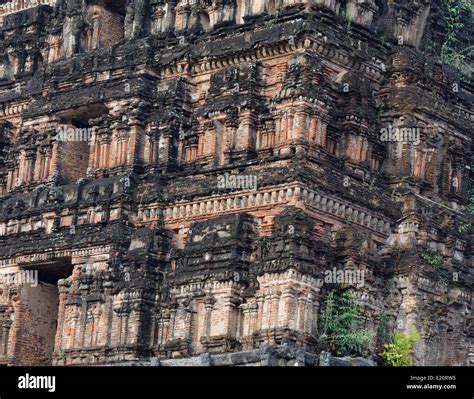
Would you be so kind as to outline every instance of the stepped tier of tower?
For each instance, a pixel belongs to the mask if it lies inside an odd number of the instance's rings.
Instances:
[[[422,336],[414,354],[417,365],[465,365],[473,362],[472,285],[473,254],[472,219],[467,213],[472,142],[472,79],[438,60],[444,29],[439,2],[374,0],[362,1],[64,1],[49,5],[30,2],[4,2],[0,49],[0,362],[7,364],[106,364],[192,357],[205,353],[221,354],[255,350],[263,345],[293,345],[317,356],[321,350],[317,323],[329,292],[336,288],[352,288],[360,305],[359,326],[371,332],[373,351],[380,346],[379,330],[408,332],[415,325]],[[363,277],[363,281],[328,282],[333,269]],[[27,280],[37,274],[37,285]]]

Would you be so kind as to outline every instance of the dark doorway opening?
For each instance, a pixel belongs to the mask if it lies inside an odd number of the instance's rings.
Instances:
[[[17,343],[14,355],[16,359],[21,359],[21,365],[51,365],[55,342],[57,326],[59,299],[58,280],[69,277],[72,273],[73,268],[70,258],[65,258],[60,260],[22,267],[21,272],[22,276],[22,283],[19,288],[20,308],[17,322],[18,328]]]

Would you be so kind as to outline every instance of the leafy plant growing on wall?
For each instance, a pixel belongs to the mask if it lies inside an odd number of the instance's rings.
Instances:
[[[345,26],[346,33],[349,37],[351,35],[352,31],[352,21],[350,17],[348,15],[344,9],[340,14],[344,22]]]
[[[443,256],[437,252],[432,250],[429,250],[421,254],[421,258],[432,267],[435,271],[435,272],[439,272],[441,266],[443,262]]]
[[[58,360],[63,360],[63,362],[66,358],[66,355],[64,350],[61,350],[58,354]]]
[[[474,216],[474,155],[471,160],[470,173],[470,186],[469,201],[467,209],[467,213],[470,215]]]
[[[458,67],[465,73],[472,73],[472,65],[471,67],[466,63],[466,59],[470,52],[474,51],[474,46],[470,46],[464,49],[464,44],[459,39],[459,33],[465,26],[462,20],[462,14],[465,10],[472,13],[472,6],[468,0],[443,0],[443,5],[444,17],[447,28],[445,39],[441,49],[441,58],[444,63]]]
[[[320,344],[328,350],[338,356],[351,355],[355,355],[366,356],[371,353],[372,345],[372,334],[366,329],[358,328],[357,323],[360,314],[359,305],[353,293],[348,290],[345,291],[331,290],[327,297],[320,317],[319,328],[319,336]]]
[[[389,366],[413,366],[413,352],[415,344],[420,340],[420,336],[415,326],[409,333],[405,334],[401,332],[395,332],[393,336],[392,341],[384,345],[385,350],[380,355]]]
[[[379,322],[377,330],[377,343],[382,344],[387,344],[390,339],[390,335],[388,329],[388,316],[386,313],[382,313],[379,318]]]
[[[474,218],[474,155],[471,160],[470,171],[470,187],[467,207],[466,208],[466,213],[471,216],[471,219]],[[458,233],[469,235],[473,226],[474,222],[469,222],[467,223],[461,223],[458,228]]]
[[[433,250],[428,250],[421,254],[420,256],[423,261],[430,265],[435,273],[436,277],[438,281],[446,286],[447,282],[443,277],[441,273],[441,267],[444,261],[443,255]]]
[[[274,26],[278,21],[280,14],[280,13],[278,10],[270,19],[266,21],[264,25],[265,25],[266,28],[270,28]]]

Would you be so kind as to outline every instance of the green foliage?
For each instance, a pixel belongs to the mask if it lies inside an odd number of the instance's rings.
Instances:
[[[432,267],[435,273],[437,281],[446,287],[448,283],[441,273],[441,267],[444,261],[443,255],[433,250],[429,250],[424,253],[420,255],[422,259]]]
[[[443,43],[441,51],[441,60],[447,64],[455,66],[461,69],[461,71],[468,74],[472,73],[472,66],[469,66],[466,61],[467,56],[474,50],[474,46],[465,47],[463,43],[459,39],[459,33],[464,27],[461,16],[464,11],[472,12],[472,6],[468,0],[443,0],[444,18],[447,26],[447,30],[444,43]]]
[[[467,208],[467,213],[473,216],[474,216],[474,155],[471,160],[470,173],[470,185],[469,202]]]
[[[366,356],[371,353],[372,345],[372,336],[367,329],[357,328],[357,320],[359,316],[359,304],[351,291],[343,291],[333,290],[328,293],[325,305],[320,317],[320,328],[319,339],[321,344],[338,356],[351,355],[357,355]]]
[[[58,354],[58,360],[64,360],[66,359],[66,355],[64,350],[61,350]]]
[[[471,223],[462,223],[459,225],[458,232],[462,234],[463,234],[469,230],[471,226]]]
[[[347,14],[345,10],[343,10],[340,14],[343,20],[344,20],[346,32],[348,36],[350,36],[352,32],[352,21],[348,15]]]
[[[385,104],[382,102],[381,102],[378,108],[378,115],[381,116],[385,111]]]
[[[377,330],[377,342],[380,343],[384,344],[388,342],[390,340],[390,336],[388,332],[388,317],[386,313],[382,313],[379,318],[379,322]]]
[[[469,206],[468,204],[467,210],[468,214],[474,216],[474,182],[472,182],[471,185],[471,189],[469,201]]]
[[[415,327],[407,334],[396,332],[394,334],[391,342],[384,345],[385,350],[380,355],[386,362],[390,366],[413,366],[413,348],[420,339],[420,335]]]
[[[421,253],[421,257],[426,263],[430,264],[435,271],[439,271],[441,266],[443,263],[443,256],[437,252],[432,250],[429,250],[422,254]]]
[[[264,26],[267,28],[269,28],[275,25],[278,21],[280,14],[280,13],[278,10],[269,20],[265,21]]]

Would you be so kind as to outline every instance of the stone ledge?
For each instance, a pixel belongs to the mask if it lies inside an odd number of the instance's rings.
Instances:
[[[318,356],[315,354],[306,351],[302,348],[287,344],[277,345],[268,345],[264,344],[257,349],[237,352],[218,354],[205,353],[195,356],[183,358],[169,359],[161,359],[157,357],[152,358],[147,361],[134,361],[111,364],[108,366],[150,366],[175,367],[238,366],[296,367],[312,367],[317,366],[342,367],[373,367],[377,365],[373,360],[360,357],[355,358],[349,357],[335,357],[327,352],[323,352]]]

